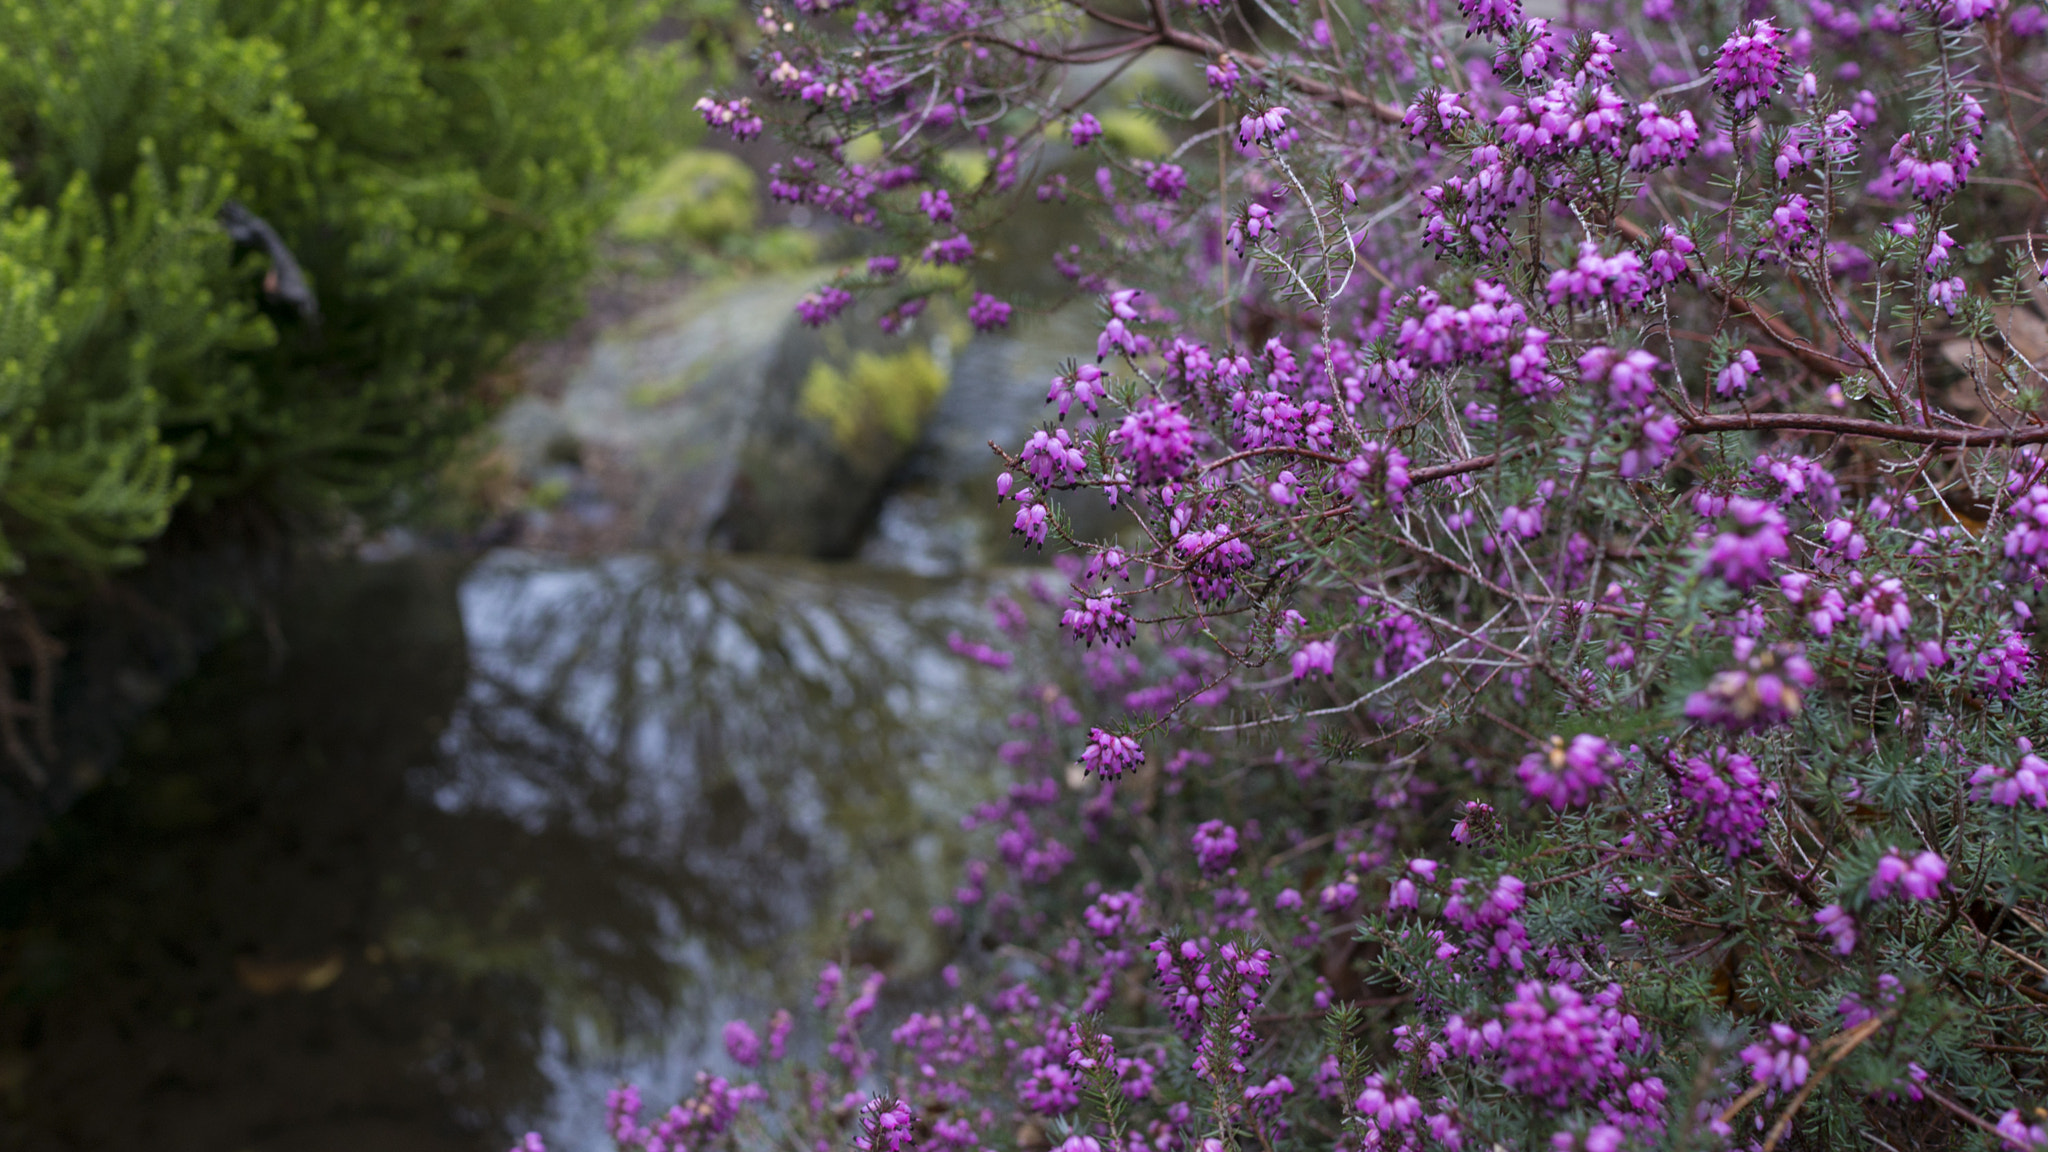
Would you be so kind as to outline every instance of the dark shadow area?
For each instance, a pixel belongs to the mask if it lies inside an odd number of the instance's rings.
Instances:
[[[564,1134],[557,1147],[598,1147],[602,1089],[628,1075],[660,1097],[718,1062],[717,1026],[795,1000],[846,908],[876,908],[880,960],[905,979],[929,971],[939,954],[922,915],[955,875],[958,815],[995,786],[985,775],[1010,683],[947,652],[947,632],[977,628],[990,586],[770,562],[613,560],[571,565],[500,555],[467,571],[430,559],[313,573],[283,600],[274,629],[253,623],[220,648],[139,727],[115,776],[51,826],[0,889],[0,1148],[43,1150],[496,1149],[530,1123]]]

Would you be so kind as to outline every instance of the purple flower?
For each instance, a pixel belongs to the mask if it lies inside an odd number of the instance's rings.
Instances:
[[[1764,781],[1751,758],[1718,746],[1709,757],[1691,757],[1680,767],[1679,794],[1693,806],[1694,814],[1701,821],[1703,839],[1723,850],[1731,861],[1760,847],[1766,827],[1768,811],[1779,795],[1776,785]]]
[[[1136,927],[1143,908],[1143,896],[1137,891],[1103,893],[1083,913],[1084,924],[1099,937],[1111,939],[1127,929]]]
[[[1816,236],[1808,199],[1804,195],[1794,194],[1783,199],[1773,211],[1771,219],[1774,238],[1782,249],[1795,256],[1809,255],[1815,250]]]
[[[1261,113],[1244,115],[1241,119],[1238,138],[1240,148],[1249,148],[1253,143],[1273,141],[1286,131],[1286,119],[1292,113],[1285,106],[1274,106]]]
[[[1726,397],[1746,394],[1751,379],[1761,374],[1761,369],[1756,355],[1749,348],[1744,348],[1735,353],[1715,377],[1715,390],[1717,394]]]
[[[2048,486],[2034,484],[2006,510],[2015,524],[2004,537],[2004,553],[2007,558],[2035,571],[2048,564]]]
[[[1958,276],[1932,282],[1929,287],[1929,302],[1942,308],[1951,317],[1955,316],[1959,303],[1966,297],[1967,287],[1963,279]]]
[[[883,331],[892,335],[902,331],[919,315],[924,312],[928,304],[928,298],[919,296],[904,301],[878,318],[878,326]]]
[[[1221,820],[1212,819],[1199,825],[1192,835],[1191,844],[1201,870],[1206,873],[1216,873],[1224,870],[1238,851],[1238,834],[1235,828]]]
[[[1767,104],[1780,83],[1780,73],[1786,54],[1778,45],[1784,37],[1771,20],[1758,20],[1732,34],[1722,45],[1715,59],[1713,86],[1740,116]]]
[[[2017,742],[2021,756],[2016,765],[2009,769],[1999,765],[1987,764],[1980,766],[1970,780],[1976,798],[2007,807],[2017,806],[2024,798],[2035,810],[2048,808],[2048,763],[2034,753],[2030,739],[2022,738]]]
[[[1739,1055],[1750,1065],[1755,1083],[1771,1086],[1783,1093],[1793,1092],[1806,1082],[1810,1069],[1807,1053],[1810,1048],[1809,1040],[1786,1024],[1772,1023],[1765,1040],[1746,1047]]]
[[[1065,428],[1036,431],[1020,453],[1020,460],[1026,470],[1042,485],[1068,481],[1083,474],[1086,469],[1086,458]]]
[[[963,234],[932,241],[924,250],[923,258],[930,263],[941,265],[961,265],[972,259],[975,251],[972,242]]]
[[[1785,558],[1789,551],[1787,540],[1788,528],[1783,515],[1769,503],[1745,497],[1736,497],[1728,502],[1727,515],[1736,524],[1736,530],[1717,534],[1703,565],[1708,574],[1718,576],[1735,589],[1744,591],[1769,578],[1771,562]]]
[[[1028,542],[1042,548],[1046,540],[1050,521],[1049,510],[1045,504],[1025,501],[1030,491],[1027,489],[1019,493],[1019,500],[1023,503],[1013,521],[1013,533],[1023,535]]]
[[[968,319],[978,331],[988,332],[1007,326],[1012,316],[1012,306],[987,293],[976,292],[968,310]]]
[[[1151,344],[1146,338],[1131,331],[1127,325],[1141,318],[1134,301],[1143,294],[1137,289],[1123,289],[1108,294],[1107,303],[1112,314],[1098,340],[1097,355],[1098,361],[1115,351],[1134,358],[1151,349]]]
[[[851,293],[836,286],[827,285],[800,299],[796,309],[803,323],[811,327],[819,327],[833,320],[848,307],[853,304],[855,299]]]
[[[1076,639],[1091,647],[1098,641],[1110,646],[1122,647],[1135,639],[1133,620],[1125,611],[1122,597],[1106,591],[1100,594],[1080,598],[1062,614],[1062,623]]]
[[[1459,0],[1459,8],[1468,18],[1468,35],[1486,32],[1505,34],[1513,30],[1522,18],[1520,0]]]
[[[1234,95],[1240,81],[1240,72],[1234,60],[1227,56],[1215,63],[1205,67],[1205,78],[1208,86],[1226,98]]]
[[[1376,1073],[1367,1076],[1361,1093],[1352,1103],[1366,1123],[1368,1132],[1378,1134],[1400,1132],[1416,1126],[1423,1118],[1423,1105],[1417,1097],[1388,1082],[1386,1077]],[[1388,1139],[1383,1146],[1409,1146],[1409,1142]],[[1382,1140],[1369,1138],[1372,1146],[1382,1146]]]
[[[1384,909],[1389,913],[1403,909],[1416,909],[1419,905],[1419,889],[1413,880],[1405,876],[1397,875],[1391,879],[1389,896]]]
[[[718,101],[707,96],[699,99],[694,106],[710,127],[728,132],[737,140],[745,141],[760,134],[765,126],[761,117],[753,113],[749,99],[744,97],[729,101]]]
[[[1645,350],[1637,349],[1622,353],[1605,346],[1595,346],[1579,358],[1578,363],[1583,379],[1589,383],[1607,382],[1610,402],[1622,411],[1636,411],[1648,405],[1655,392],[1655,371],[1663,367],[1661,360]]]
[[[1948,262],[1950,250],[1957,246],[1950,234],[1950,230],[1945,228],[1939,231],[1930,245],[1929,252],[1924,263],[1926,271],[1931,274]]]
[[[1879,860],[1877,868],[1868,884],[1868,895],[1873,900],[1885,900],[1896,890],[1909,900],[1920,901],[1934,898],[1947,877],[1947,867],[1944,861],[1932,851],[1921,851],[1909,862],[1893,847]]]
[[[641,1096],[637,1085],[628,1084],[618,1088],[609,1090],[606,1095],[606,1118],[604,1124],[605,1131],[620,1145],[639,1142],[636,1138],[646,1134],[638,1127],[637,1119],[642,1106]]]
[[[1507,376],[1521,394],[1532,398],[1553,396],[1562,391],[1563,383],[1548,370],[1548,351],[1549,333],[1540,328],[1531,327],[1524,329],[1521,347],[1508,359]]]
[[[1084,113],[1070,126],[1069,135],[1073,146],[1077,148],[1086,147],[1104,135],[1104,129],[1096,117],[1089,113]]]
[[[1881,643],[1902,638],[1912,619],[1902,581],[1895,577],[1885,577],[1878,580],[1850,610],[1862,628],[1864,642],[1868,644]]]
[[[877,1097],[862,1107],[859,1120],[861,1134],[854,1141],[855,1148],[862,1152],[908,1152],[915,1142],[915,1115],[909,1105],[893,1098]]]
[[[1990,696],[2007,700],[2025,681],[2034,661],[2032,646],[2023,634],[2008,627],[1999,634],[1997,642],[1987,647],[1976,656],[1979,669],[1978,683]]]
[[[1434,640],[1427,627],[1408,612],[1394,612],[1368,628],[1368,635],[1379,642],[1382,650],[1373,663],[1373,675],[1382,679],[1397,676],[1422,663],[1434,648]]]
[[[1931,670],[1946,663],[1948,659],[1947,652],[1938,641],[1926,640],[1917,644],[1893,643],[1887,647],[1887,666],[1892,675],[1908,682],[1918,682],[1925,679]]]
[[[1291,664],[1293,678],[1298,681],[1304,679],[1311,674],[1330,676],[1334,674],[1334,662],[1336,647],[1334,641],[1309,641],[1292,655]]]
[[[1639,171],[1652,171],[1681,163],[1696,150],[1699,142],[1699,129],[1690,111],[1681,109],[1675,116],[1666,115],[1655,102],[1645,102],[1637,108],[1636,141],[1630,150],[1628,159],[1630,167]]]
[[[2002,1114],[1996,1128],[1996,1132],[2005,1148],[2017,1152],[2040,1152],[2048,1147],[2048,1123],[2028,1124],[2018,1109],[2010,1109]]]
[[[1586,240],[1581,243],[1577,260],[1573,265],[1554,272],[1547,281],[1546,292],[1550,305],[1591,305],[1607,300],[1622,308],[1640,305],[1653,285],[1644,273],[1641,257],[1630,249],[1611,256],[1603,256],[1596,241]]]
[[[1613,1007],[1618,986],[1592,1003],[1570,985],[1527,981],[1517,985],[1514,999],[1501,1006],[1499,1020],[1476,1028],[1454,1015],[1444,1028],[1445,1041],[1452,1051],[1472,1060],[1490,1056],[1501,1064],[1503,1086],[1538,1098],[1555,1108],[1564,1108],[1574,1096],[1591,1100],[1606,1082],[1624,1077],[1628,1070],[1619,1053],[1642,1045],[1640,1023]]]
[[[1327,915],[1342,915],[1356,902],[1360,895],[1355,875],[1348,875],[1342,879],[1325,886],[1318,894],[1318,908]]]
[[[1160,164],[1150,170],[1145,177],[1145,186],[1157,198],[1167,201],[1177,201],[1188,187],[1188,181],[1184,170],[1181,166],[1173,164]]]
[[[1831,938],[1837,954],[1847,955],[1853,950],[1857,936],[1857,926],[1853,917],[1838,904],[1830,904],[1818,911],[1814,918],[1817,925]]]
[[[1925,6],[1934,13],[1940,22],[1952,28],[1958,28],[1987,19],[1998,11],[2004,0],[1926,0]]]
[[[1805,656],[1796,648],[1766,650],[1753,654],[1742,667],[1716,673],[1702,690],[1690,694],[1684,706],[1685,716],[1699,724],[1722,728],[1731,733],[1754,731],[1789,723],[1803,711],[1803,689],[1811,687],[1817,678]]]
[[[1371,439],[1360,446],[1359,454],[1346,463],[1336,480],[1337,489],[1364,508],[1377,504],[1396,509],[1405,503],[1406,493],[1412,485],[1408,470],[1409,458],[1397,447]]]
[[[1127,770],[1134,768],[1144,761],[1144,753],[1138,742],[1130,736],[1113,734],[1099,728],[1091,728],[1088,747],[1082,753],[1080,762],[1085,771],[1092,772],[1101,780],[1116,780]]]
[[[1567,745],[1561,737],[1552,737],[1552,746],[1547,752],[1531,753],[1521,761],[1517,773],[1530,795],[1559,810],[1583,807],[1609,780],[1608,771],[1619,763],[1607,741],[1597,736],[1581,733]]]
[[[734,1020],[725,1025],[723,1032],[723,1042],[728,1055],[737,1063],[744,1067],[756,1066],[761,1054],[760,1038],[745,1020]]]
[[[1907,190],[1924,203],[1933,205],[1952,196],[1961,189],[1976,161],[1976,147],[1967,140],[1958,141],[1949,154],[1925,156],[1916,145],[1914,133],[1908,132],[1900,137],[1888,154],[1892,169],[1890,181],[1894,189]]]
[[[1551,1152],[1622,1152],[1627,1146],[1627,1135],[1623,1129],[1611,1124],[1593,1124],[1584,1134],[1582,1139],[1578,1133],[1568,1129],[1555,1132],[1551,1139]]]
[[[819,972],[813,1004],[815,1008],[822,1010],[828,1007],[836,997],[843,981],[843,973],[839,965],[828,962]]]
[[[1178,480],[1185,472],[1194,454],[1194,432],[1192,424],[1182,415],[1178,404],[1149,397],[1129,414],[1110,438],[1136,473],[1136,482],[1149,486]]]
[[[1208,529],[1187,532],[1175,540],[1174,549],[1185,561],[1197,596],[1204,600],[1226,600],[1234,586],[1234,574],[1255,564],[1255,554],[1229,524],[1218,524]]]
[[[1497,814],[1492,806],[1480,801],[1467,801],[1461,818],[1454,826],[1451,834],[1454,841],[1462,844],[1483,843],[1498,827]]]
[[[933,222],[950,222],[955,216],[954,208],[948,192],[942,189],[924,191],[920,194],[919,207]]]
[[[1104,374],[1098,366],[1085,364],[1077,367],[1071,376],[1065,375],[1053,377],[1047,396],[1047,403],[1058,402],[1060,419],[1064,420],[1074,402],[1079,401],[1091,415],[1097,414],[1097,401],[1107,394],[1103,384]]]

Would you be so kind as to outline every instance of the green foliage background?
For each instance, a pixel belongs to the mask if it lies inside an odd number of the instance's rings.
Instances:
[[[203,510],[244,500],[285,516],[388,507],[437,466],[484,412],[481,379],[516,341],[570,316],[599,231],[651,156],[671,152],[687,128],[694,15],[659,0],[0,0],[0,517],[0,574],[46,589],[134,561],[180,506]],[[321,302],[317,326],[265,299],[266,256],[231,244],[216,218],[231,197],[271,223],[300,260]]]

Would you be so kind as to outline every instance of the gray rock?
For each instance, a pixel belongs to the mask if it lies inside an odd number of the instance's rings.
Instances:
[[[568,382],[556,407],[561,427],[552,438],[540,435],[547,423],[537,414],[514,406],[500,430],[541,442],[536,465],[561,456],[559,437],[565,433],[580,450],[578,461],[623,513],[611,521],[637,546],[692,548],[702,546],[726,505],[736,472],[738,453],[756,419],[781,342],[793,324],[793,306],[818,280],[816,273],[707,285],[675,301],[651,308],[599,336]]]
[[[954,342],[965,337],[964,325],[936,304],[911,333],[890,338],[864,309],[816,332],[799,323],[794,306],[827,275],[811,272],[702,284],[644,306],[586,336],[582,348],[550,348],[530,357],[524,395],[500,416],[499,443],[532,497],[518,543],[546,549],[591,552],[636,548],[694,550],[710,545],[748,551],[841,558],[855,551],[904,462],[924,439],[925,423],[950,382]]]
[[[948,390],[953,375],[955,338],[965,338],[964,327],[936,304],[909,333],[897,338],[883,334],[864,307],[817,331],[793,327],[779,345],[753,423],[738,456],[737,471],[713,540],[736,551],[842,558],[854,555],[903,465],[925,437],[927,421]]]
[[[1056,410],[1046,404],[1047,384],[1066,362],[1090,356],[1099,322],[1092,301],[1020,323],[1007,333],[975,337],[956,357],[950,387],[939,402],[900,480],[879,510],[872,532],[858,552],[863,562],[928,575],[956,574],[1019,561],[1023,544],[1010,533],[1016,505],[996,502],[994,479],[1004,466],[989,444],[1015,452],[1035,428],[1056,418]],[[1096,493],[1067,493],[1059,501],[1080,534],[1089,537],[1113,535],[1123,521]]]

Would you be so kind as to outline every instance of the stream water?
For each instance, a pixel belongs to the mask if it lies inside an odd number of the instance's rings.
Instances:
[[[603,1090],[627,1077],[670,1099],[703,1067],[725,1068],[716,1033],[725,1020],[797,1003],[849,908],[877,911],[856,946],[905,990],[933,977],[947,947],[927,919],[959,874],[959,815],[997,789],[993,752],[1018,679],[952,655],[948,633],[987,634],[986,600],[1008,576],[931,579],[868,568],[752,558],[554,560],[500,553],[470,564],[430,556],[306,573],[267,626],[252,620],[131,735],[120,770],[47,831],[23,866],[0,881],[0,1147],[25,1152],[83,1149],[497,1152],[526,1127],[545,1127],[555,1148],[599,1148]]]

